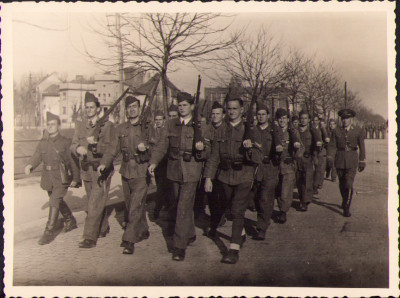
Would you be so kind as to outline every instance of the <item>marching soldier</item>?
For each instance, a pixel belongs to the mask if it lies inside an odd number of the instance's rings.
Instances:
[[[327,157],[326,177],[327,179],[330,176],[332,182],[335,182],[337,178],[337,173],[332,159],[328,159]],[[334,119],[330,119],[329,122],[329,131],[328,131],[330,139],[332,138],[333,131],[336,129],[336,122]],[[335,154],[334,152],[333,155]]]
[[[282,108],[278,108],[276,112],[275,118],[278,124],[276,131],[277,131],[276,144],[276,149],[279,159],[279,174],[281,182],[280,196],[278,198],[278,204],[280,211],[277,220],[279,223],[284,224],[287,219],[287,213],[292,205],[293,197],[293,192],[295,181],[295,172],[296,170],[294,157],[295,155],[295,151],[300,148],[300,145],[298,137],[298,132],[294,129],[288,127],[288,114],[286,110]]]
[[[318,189],[321,189],[323,185],[324,175],[326,167],[326,146],[321,146],[315,151],[314,162],[314,181],[313,186],[314,194],[318,194]],[[323,121],[318,115],[314,115],[313,118],[312,128],[320,134],[320,137],[324,143],[323,145],[329,144],[330,139]]]
[[[156,167],[168,152],[167,177],[171,181],[174,195],[174,203],[177,207],[177,212],[175,228],[173,239],[173,246],[174,244],[172,259],[176,261],[183,261],[185,257],[185,253],[187,246],[196,240],[193,209],[197,185],[200,179],[203,161],[206,155],[206,151],[208,147],[204,142],[200,141],[194,145],[194,131],[192,115],[194,108],[194,100],[192,96],[184,91],[177,94],[178,103],[179,117],[171,119],[166,123],[166,128],[163,132],[158,143],[154,147],[150,161],[149,172],[152,176]]]
[[[258,148],[253,146],[253,140],[249,139],[243,140],[245,131],[245,127],[242,120],[243,108],[243,102],[241,98],[231,96],[226,102],[229,123],[224,123],[222,127],[217,131],[213,142],[211,155],[206,164],[204,175],[206,177],[205,188],[205,192],[211,192],[213,188],[212,179],[216,178],[222,185],[225,195],[222,199],[226,199],[225,206],[230,206],[232,217],[232,238],[228,252],[223,257],[221,262],[231,264],[235,264],[239,258],[239,251],[241,246],[245,240],[244,225],[244,218],[246,209],[248,205],[250,192],[254,177],[256,166],[260,161],[260,153]],[[216,219],[214,223],[219,221]]]
[[[293,115],[292,118],[292,123],[291,121],[292,126],[294,129],[298,129],[299,127],[299,117],[297,115]]]
[[[25,168],[25,174],[31,174],[29,173],[43,162],[43,169],[41,177],[41,188],[47,191],[49,196],[49,215],[45,230],[38,243],[42,245],[48,244],[53,241],[56,235],[55,231],[59,214],[60,212],[64,218],[64,232],[68,232],[77,228],[76,220],[63,198],[67,192],[68,186],[77,187],[79,180],[79,171],[72,159],[71,154],[69,149],[71,141],[60,134],[59,130],[61,122],[59,117],[47,111],[46,117],[47,121],[47,129],[48,135],[41,140],[38,145],[33,156],[29,160],[28,164]]]
[[[150,157],[150,149],[148,143],[148,131],[143,130],[140,121],[140,102],[136,97],[128,96],[125,100],[125,108],[127,115],[128,121],[116,127],[112,144],[110,144],[112,150],[106,152],[103,157],[97,171],[101,172],[110,167],[114,159],[121,153],[123,157],[120,169],[123,191],[127,212],[127,225],[122,237],[121,247],[123,247],[123,254],[134,254],[134,244],[149,238],[148,226],[145,211],[145,203],[148,187],[147,170]]]
[[[257,139],[261,145],[261,163],[258,169],[256,178],[259,185],[257,189],[256,206],[257,204],[257,234],[252,238],[255,240],[264,240],[266,232],[270,224],[270,221],[274,207],[275,195],[275,190],[278,184],[279,163],[276,155],[275,136],[274,125],[269,123],[269,110],[263,103],[257,103],[257,117],[258,123],[256,130]]]
[[[313,163],[313,158],[314,154],[318,154],[319,149],[322,145],[322,140],[318,131],[309,125],[310,117],[306,111],[301,111],[299,114],[300,121],[299,128],[299,135],[301,143],[301,147],[297,155],[297,166],[296,179],[300,202],[299,211],[307,211],[309,202],[311,202],[313,193],[313,178],[314,174]]]
[[[338,177],[339,179],[339,187],[342,198],[342,207],[345,217],[351,217],[350,209],[353,193],[353,184],[357,169],[360,173],[365,169],[366,165],[365,159],[366,157],[363,131],[359,128],[352,126],[352,119],[356,114],[352,109],[341,109],[338,114],[342,121],[342,126],[333,131],[331,140],[328,147],[328,159],[334,159]]]
[[[100,124],[96,124],[99,119],[99,114],[101,110],[100,104],[98,100],[93,94],[86,92],[85,97],[85,111],[86,119],[76,123],[75,130],[71,146],[71,151],[80,158],[81,168],[81,177],[83,181],[88,199],[88,206],[83,235],[83,240],[79,244],[79,248],[91,248],[96,246],[98,238],[105,237],[109,230],[108,222],[104,218],[105,207],[109,192],[112,174],[114,169],[112,165],[104,170],[102,174],[98,174],[98,169],[101,159],[107,150],[111,149],[114,133],[113,123],[109,121]],[[98,138],[92,135],[97,125],[101,125],[101,129]]]

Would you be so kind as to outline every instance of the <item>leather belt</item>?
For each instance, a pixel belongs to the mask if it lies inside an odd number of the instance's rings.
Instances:
[[[43,167],[44,170],[49,171],[54,170],[58,170],[59,168],[59,166],[55,166],[45,165]]]
[[[352,151],[356,151],[359,149],[357,148],[338,148],[338,151],[346,151],[347,152]]]

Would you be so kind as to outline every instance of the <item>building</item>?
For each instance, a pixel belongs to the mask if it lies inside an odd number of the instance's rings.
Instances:
[[[54,114],[59,115],[60,113],[60,99],[59,84],[52,84],[42,92],[42,111],[45,118],[46,112],[50,112]]]

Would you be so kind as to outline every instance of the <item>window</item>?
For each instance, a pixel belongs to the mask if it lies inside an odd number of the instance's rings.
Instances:
[[[102,96],[101,95],[101,93],[98,93],[98,97]]]
[[[107,97],[106,96],[105,92],[104,94],[103,92],[103,98]]]
[[[63,107],[63,115],[66,115],[66,107]]]
[[[111,97],[111,95],[112,94],[108,93],[108,97]]]

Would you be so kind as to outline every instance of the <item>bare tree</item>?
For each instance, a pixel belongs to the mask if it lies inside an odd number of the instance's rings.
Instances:
[[[164,111],[168,111],[167,72],[175,71],[180,63],[198,66],[200,62],[211,61],[217,58],[209,54],[229,48],[236,42],[238,36],[234,34],[223,38],[223,33],[229,28],[230,24],[224,25],[217,24],[218,20],[228,16],[220,14],[202,13],[191,14],[187,13],[164,14],[158,13],[136,14],[121,14],[118,22],[113,22],[113,18],[109,16],[107,25],[98,31],[104,39],[106,45],[110,47],[111,52],[115,54],[113,59],[97,57],[87,51],[88,55],[100,66],[113,67],[124,65],[134,66],[139,73],[152,72],[160,73],[163,93]]]

